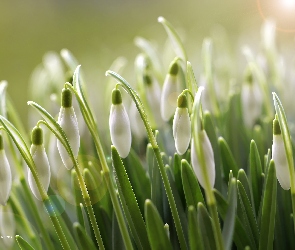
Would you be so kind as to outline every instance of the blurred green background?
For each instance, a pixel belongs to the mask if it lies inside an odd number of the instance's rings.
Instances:
[[[223,26],[231,39],[230,43],[237,44],[247,43],[251,43],[251,37],[259,38],[259,31],[262,23],[262,19],[258,11],[255,0],[215,0],[175,1],[157,0],[148,1],[140,0],[110,1],[79,0],[0,0],[0,80],[8,80],[8,92],[24,118],[27,112],[26,103],[28,99],[28,83],[33,69],[42,62],[43,55],[48,51],[55,51],[59,53],[61,49],[66,48],[70,50],[82,65],[87,81],[97,84],[103,84],[105,80],[104,72],[108,69],[114,59],[120,56],[126,57],[132,67],[136,54],[140,51],[133,44],[134,38],[139,35],[152,40],[160,44],[166,40],[167,36],[162,26],[157,21],[158,16],[163,16],[172,23],[183,36],[185,46],[189,51],[200,47],[204,37],[209,36],[212,29],[216,24]],[[197,54],[189,54],[189,60],[194,61],[199,55]]]

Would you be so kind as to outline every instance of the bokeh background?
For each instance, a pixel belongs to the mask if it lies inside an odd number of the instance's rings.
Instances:
[[[135,56],[140,50],[134,46],[134,38],[140,35],[162,45],[166,40],[167,36],[161,24],[156,21],[159,16],[163,16],[173,24],[181,35],[185,46],[189,53],[189,58],[192,62],[197,61],[200,56],[200,48],[204,37],[211,36],[213,30],[217,27],[223,27],[228,37],[228,42],[239,59],[241,45],[258,43],[260,38],[260,29],[264,17],[273,17],[281,29],[288,29],[287,32],[279,30],[278,43],[286,43],[293,47],[294,39],[293,28],[295,15],[290,8],[286,7],[291,0],[260,0],[260,12],[256,0],[197,0],[193,1],[141,0],[48,0],[0,0],[0,80],[8,80],[8,92],[24,119],[27,113],[28,85],[33,69],[42,62],[43,55],[48,51],[54,51],[59,53],[61,49],[66,48],[70,50],[82,65],[86,81],[102,86],[106,81],[104,73],[118,56],[124,56],[128,61],[127,71],[132,72]],[[40,83],[40,91],[42,91],[42,83]],[[96,94],[101,97],[101,92]],[[286,6],[282,7],[282,1]]]

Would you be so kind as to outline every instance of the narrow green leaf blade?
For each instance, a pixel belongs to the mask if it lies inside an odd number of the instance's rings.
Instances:
[[[21,250],[35,250],[29,243],[20,236],[18,235],[16,235],[16,240]]]
[[[261,223],[260,234],[259,245],[259,249],[273,249],[273,245],[275,226],[276,205],[277,189],[277,185],[275,165],[273,160],[271,160],[266,178],[265,190],[263,196],[262,210]]]
[[[185,160],[183,159],[181,162],[181,174],[183,186],[183,188],[186,200],[187,207],[194,206],[196,210],[197,207],[199,202],[205,204],[205,202],[198,181],[194,172],[192,168],[189,163]]]
[[[203,242],[202,238],[200,234],[200,230],[198,227],[198,219],[196,210],[194,206],[190,206],[188,209],[188,219],[189,237],[189,243],[190,249],[193,249],[204,250]]]
[[[113,164],[116,172],[116,181],[118,186],[120,198],[127,220],[130,227],[136,243],[139,249],[149,249],[149,241],[148,241],[146,229],[144,221],[137,202],[136,197],[134,193],[126,171],[124,166],[118,153],[115,147],[113,146],[111,147]]]
[[[91,239],[87,234],[83,227],[77,222],[76,221],[73,225],[74,230],[76,237],[77,240],[80,246],[80,249],[96,249],[96,247]]]
[[[221,160],[223,168],[223,169],[224,178],[227,184],[229,181],[229,174],[232,169],[232,171],[235,178],[236,178],[238,174],[238,168],[232,153],[227,143],[224,138],[220,137],[219,136],[218,142],[220,150]]]
[[[261,199],[263,184],[262,173],[262,169],[261,162],[257,146],[254,140],[252,140],[250,144],[250,179],[252,190],[256,215],[257,215],[259,210]]]
[[[145,216],[146,222],[149,241],[152,249],[155,250],[161,250],[163,249],[172,250],[173,248],[170,241],[164,228],[164,224],[156,208],[153,204],[151,200],[146,200],[145,205]]]
[[[223,240],[225,247],[225,249],[229,250],[231,249],[234,232],[235,226],[236,209],[237,203],[237,182],[235,178],[231,178],[228,191],[228,206],[226,216],[224,222],[223,230],[222,232]]]

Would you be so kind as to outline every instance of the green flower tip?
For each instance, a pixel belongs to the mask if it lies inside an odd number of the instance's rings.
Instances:
[[[151,76],[150,76],[146,74],[146,75],[143,76],[143,80],[145,84],[149,86],[150,85],[152,84],[152,80]]]
[[[274,119],[273,122],[273,135],[280,135],[281,133],[281,131],[278,119]]]
[[[117,105],[122,103],[122,98],[121,91],[118,89],[113,89],[112,94],[112,103],[113,105]]]
[[[1,134],[0,135],[0,150],[3,150],[4,149],[3,138]]]
[[[70,89],[67,89],[63,88],[61,95],[61,103],[62,107],[66,108],[71,107],[72,107],[72,94]]]
[[[245,73],[244,77],[246,82],[250,84],[254,83],[253,82],[253,75],[251,69],[248,67],[245,72]]]
[[[42,145],[43,143],[43,130],[41,128],[36,126],[36,127],[33,128],[31,135],[32,144],[37,145]]]
[[[177,75],[178,73],[179,67],[177,63],[178,62],[174,60],[170,65],[169,68],[169,74],[172,75]]]
[[[178,108],[187,108],[188,104],[186,95],[184,94],[182,94],[178,96],[177,102]]]

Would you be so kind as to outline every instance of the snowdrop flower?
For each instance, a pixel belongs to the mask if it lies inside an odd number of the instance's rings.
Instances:
[[[6,205],[7,200],[8,200],[11,189],[12,182],[12,178],[10,166],[6,156],[4,148],[2,135],[0,135],[0,204],[2,205]]]
[[[51,173],[50,172],[50,167],[48,159],[43,144],[43,130],[39,127],[34,127],[32,131],[31,137],[32,143],[30,150],[34,163],[35,163],[36,171],[45,190],[47,192],[49,186]],[[31,170],[28,168],[28,180],[30,188],[35,197],[39,200],[42,200],[41,196]]]
[[[258,85],[254,82],[252,74],[248,68],[247,71],[245,75],[245,81],[242,87],[241,94],[241,98],[243,114],[244,122],[246,127],[248,128],[252,128],[256,121],[259,117],[261,115],[262,105],[262,95]]]
[[[212,147],[209,139],[205,130],[202,129],[199,133],[200,133],[200,138],[201,142],[200,145],[202,146],[204,154],[205,166],[206,166],[209,179],[210,185],[213,189],[215,181],[215,168],[214,155]],[[197,154],[193,139],[192,138],[191,147],[191,162],[195,173],[201,186],[205,189],[206,188],[204,176],[201,167]]]
[[[285,148],[283,139],[280,128],[279,121],[275,118],[273,122],[273,135],[272,154],[272,158],[275,162],[277,178],[282,188],[286,190],[290,189],[290,177],[288,163]]]
[[[129,110],[129,114],[130,118],[132,121],[132,123],[130,123],[132,133],[139,141],[143,140],[146,136],[146,132],[144,124],[138,111],[136,106],[135,102],[131,102],[131,104]]]
[[[111,139],[112,143],[116,148],[121,158],[126,158],[128,155],[130,151],[131,145],[131,134],[130,123],[128,115],[123,104],[122,103],[122,98],[121,93],[119,89],[114,89],[112,92],[112,102],[109,120],[109,123]]]
[[[64,131],[66,135],[73,152],[74,156],[77,157],[78,155],[80,144],[80,138],[78,126],[77,118],[75,114],[74,109],[72,105],[72,94],[70,90],[68,89],[63,89],[62,91],[61,106],[58,119],[58,122]],[[58,139],[57,143],[57,147],[64,165],[68,170],[72,168],[73,164],[71,159],[68,153],[60,141]]]
[[[174,113],[177,106],[178,86],[178,80],[177,76],[179,68],[177,67],[179,67],[176,61],[173,61],[170,65],[169,69],[169,73],[166,76],[163,87],[161,98],[161,115],[164,121],[168,121]]]
[[[11,249],[11,248],[15,242],[16,225],[13,211],[11,208],[11,206],[4,206],[6,207],[1,207],[0,212],[0,230],[1,240],[7,248],[7,249]]]
[[[175,145],[177,152],[179,155],[183,155],[186,151],[188,148],[190,142],[191,136],[191,123],[188,111],[187,104],[187,98],[185,94],[182,94],[178,97],[177,102],[177,106],[173,121],[173,136],[175,141]]]

